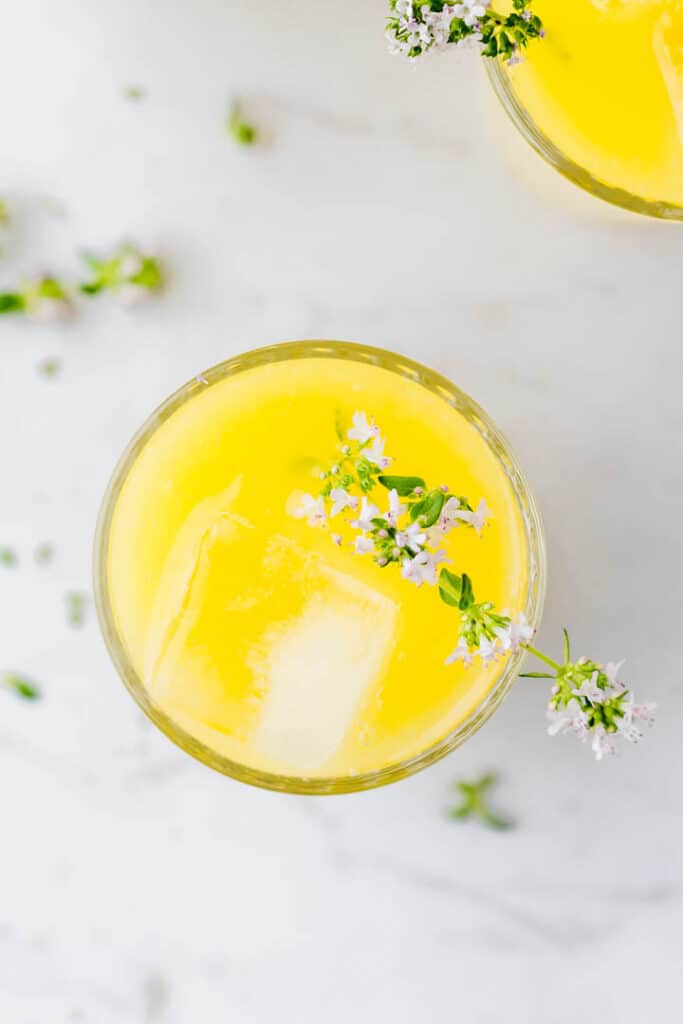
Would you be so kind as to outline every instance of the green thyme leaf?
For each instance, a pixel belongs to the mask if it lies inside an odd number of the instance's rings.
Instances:
[[[138,85],[127,85],[122,91],[124,98],[133,102],[139,102],[143,100],[146,94],[144,89]]]
[[[413,521],[418,520],[422,526],[427,528],[433,526],[439,518],[445,501],[445,494],[440,490],[436,490],[431,492],[423,499],[412,506],[410,510],[410,516]]]
[[[385,475],[383,474],[378,477],[378,482],[388,490],[396,490],[398,495],[402,497],[411,496],[417,488],[425,488],[426,485],[424,479],[416,476],[403,476]]]
[[[227,123],[227,131],[238,144],[244,146],[251,146],[257,141],[257,133],[255,127],[243,118],[240,103],[236,100],[232,102],[229,112]]]
[[[16,673],[6,672],[0,675],[0,684],[13,691],[19,696],[27,700],[36,700],[40,698],[40,691],[32,681],[27,678]]]
[[[15,567],[18,563],[18,559],[14,549],[7,547],[0,547],[0,565],[7,567]]]
[[[5,293],[0,293],[0,314],[5,314],[23,312],[26,310],[26,299],[21,293],[15,292],[7,292]]]
[[[34,559],[37,564],[41,565],[45,565],[52,561],[55,551],[54,545],[49,542],[44,542],[38,545],[37,545],[34,551]]]
[[[442,568],[439,577],[439,590],[441,598],[445,603],[453,607],[459,607],[462,590],[462,578],[447,569]]]
[[[462,800],[460,804],[449,811],[449,817],[454,820],[463,821],[469,819],[477,820],[481,823],[490,828],[498,830],[506,830],[512,827],[512,822],[492,810],[488,803],[488,794],[497,782],[497,777],[492,773],[487,773],[479,779],[471,782],[461,781],[455,783],[453,788],[461,794]]]
[[[68,624],[76,628],[82,627],[84,623],[88,598],[83,592],[74,591],[65,594],[66,615]]]
[[[61,362],[55,358],[47,358],[38,363],[37,370],[40,376],[50,379],[56,376],[61,371]]]
[[[475,600],[471,579],[467,574],[462,574],[462,589],[459,604],[460,611],[465,611],[473,605]]]

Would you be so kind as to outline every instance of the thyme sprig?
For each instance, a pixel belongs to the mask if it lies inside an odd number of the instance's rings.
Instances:
[[[468,46],[477,48],[483,56],[490,58],[500,57],[510,63],[517,63],[521,58],[521,52],[531,41],[544,35],[541,19],[531,11],[532,0],[512,0],[512,10],[508,13],[502,13],[495,9],[489,0],[466,0],[452,4],[439,0],[390,0],[386,34],[392,52],[401,54],[412,60],[429,53],[440,52],[451,46]]]
[[[541,660],[547,670],[524,674],[528,677],[555,679],[548,709],[550,735],[570,731],[583,741],[591,734],[593,751],[598,759],[614,751],[614,739],[618,735],[633,743],[641,737],[640,722],[652,722],[655,704],[636,704],[630,692],[617,676],[621,664],[596,662],[583,658],[571,661],[568,635],[565,629],[564,663],[558,663],[531,645],[533,630],[522,611],[516,614],[498,610],[493,602],[476,600],[472,579],[466,572],[456,573],[444,564],[452,561],[442,543],[455,528],[469,527],[481,536],[491,516],[484,498],[475,509],[469,500],[445,484],[430,488],[422,476],[386,474],[392,460],[385,453],[385,442],[374,420],[362,411],[352,416],[352,425],[345,433],[342,423],[337,422],[338,457],[331,467],[320,473],[322,483],[318,495],[295,493],[287,504],[290,514],[307,520],[310,526],[325,528],[344,513],[346,525],[357,531],[352,544],[357,555],[371,554],[379,568],[398,565],[404,578],[416,585],[437,586],[440,599],[459,614],[456,648],[445,659],[446,664],[460,662],[468,668],[477,657],[485,667],[523,648]],[[378,487],[387,493],[388,507],[381,508],[370,499]],[[332,532],[336,544],[343,545],[343,536]]]

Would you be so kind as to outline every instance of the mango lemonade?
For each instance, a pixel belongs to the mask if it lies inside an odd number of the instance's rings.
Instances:
[[[480,538],[475,530],[455,530],[444,543],[453,566],[472,575],[478,592],[501,608],[526,609],[530,584],[529,532],[518,493],[485,431],[456,407],[452,398],[420,383],[414,371],[399,372],[345,355],[317,357],[312,343],[301,358],[278,358],[225,374],[220,367],[187,387],[182,401],[158,421],[128,461],[114,489],[102,557],[106,592],[102,596],[128,676],[144,692],[144,703],[164,716],[167,731],[192,752],[207,750],[222,760],[274,776],[341,778],[372,773],[417,757],[445,738],[482,704],[503,671],[501,663],[445,664],[457,634],[457,615],[439,599],[436,587],[413,585],[399,572],[358,554],[343,515],[316,529],[292,512],[292,495],[319,490],[321,469],[334,461],[339,442],[360,409],[380,423],[396,473],[416,473],[487,503],[493,517]],[[371,500],[386,505],[387,491],[371,494]]]
[[[680,209],[683,218],[683,0],[534,0],[533,11],[542,19],[546,38],[533,41],[525,51],[521,63],[503,69],[517,101],[551,144],[600,183],[656,205]]]

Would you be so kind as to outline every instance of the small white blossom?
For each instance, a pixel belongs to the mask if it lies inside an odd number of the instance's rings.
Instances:
[[[382,469],[388,468],[392,460],[384,454],[385,441],[379,435],[375,435],[371,445],[365,449],[363,453],[370,462]]]
[[[460,510],[460,501],[452,495],[445,503],[442,509],[438,520],[428,531],[429,544],[434,545],[441,543],[445,536],[453,530],[458,524],[459,518],[456,513]]]
[[[352,417],[352,422],[353,426],[348,430],[347,435],[349,439],[357,441],[361,444],[365,444],[378,434],[378,429],[371,420],[369,421],[367,415],[363,412],[355,412]]]
[[[387,520],[391,526],[396,526],[400,517],[405,511],[405,506],[400,501],[398,493],[396,489],[391,489],[388,496],[389,500],[389,510],[386,516]]]
[[[355,538],[354,545],[354,549],[357,554],[366,554],[372,552],[374,549],[374,544],[371,538],[364,534]]]
[[[546,716],[549,723],[548,734],[554,736],[569,731],[573,732],[579,740],[585,741],[588,731],[588,719],[577,700],[571,699],[564,709],[559,710],[549,707]]]
[[[486,667],[490,662],[495,662],[502,653],[496,642],[489,640],[485,637],[482,637],[479,646],[475,653],[481,658],[482,664]]]
[[[342,546],[343,539],[341,535],[336,533],[332,533],[331,536],[332,541],[338,546]]]
[[[342,487],[331,489],[329,496],[333,503],[330,512],[332,518],[347,508],[354,510],[358,507],[358,499],[350,494]]]
[[[327,517],[323,497],[315,498],[309,494],[300,494],[289,508],[290,514],[296,518],[306,518],[309,526],[319,527],[325,525]]]
[[[463,0],[463,2],[456,3],[452,9],[452,15],[462,19],[468,27],[473,27],[477,26],[481,18],[485,16],[487,10],[491,2],[480,2],[480,0]]]
[[[529,625],[524,613],[520,613],[516,619],[512,619],[507,627],[501,628],[495,630],[500,646],[503,651],[507,651],[516,652],[520,646],[528,643],[533,638],[533,628]]]
[[[472,665],[473,655],[469,648],[469,647],[464,638],[461,638],[453,652],[446,658],[445,664],[449,665],[461,660],[466,668]]]
[[[396,532],[396,544],[401,548],[408,548],[417,554],[425,544],[427,537],[417,522],[413,522],[405,530]]]
[[[618,724],[618,733],[630,742],[636,742],[642,738],[642,731],[636,723],[650,725],[654,724],[654,712],[657,704],[651,702],[640,704],[635,703],[630,695],[623,705],[624,713]]]
[[[364,532],[368,532],[374,529],[372,520],[380,515],[379,510],[375,505],[368,501],[366,497],[363,496],[359,515],[357,519],[350,522],[352,526]]]
[[[579,688],[572,690],[572,692],[575,696],[585,698],[593,704],[600,704],[610,699],[610,694],[598,686],[597,682],[599,675],[598,671],[595,671],[590,678],[584,680]]]
[[[411,559],[407,558],[402,561],[402,573],[403,577],[419,586],[426,582],[431,585],[435,585],[437,581],[437,569],[439,564],[448,560],[446,554],[442,549],[432,553],[422,550]]]
[[[460,509],[455,512],[455,517],[472,526],[480,536],[491,515],[491,511],[487,506],[485,499],[482,499],[474,512],[464,509]]]
[[[623,692],[626,688],[624,684],[618,678],[618,674],[624,662],[623,658],[619,663],[609,662],[605,665],[604,672],[608,680],[610,686],[615,693]]]
[[[593,738],[591,746],[597,760],[599,761],[606,757],[616,753],[616,746],[612,737],[605,729],[603,725],[598,725],[593,732]]]

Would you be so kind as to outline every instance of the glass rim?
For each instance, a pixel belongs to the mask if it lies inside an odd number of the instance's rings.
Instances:
[[[525,613],[531,626],[536,630],[542,616],[546,582],[546,552],[542,521],[530,485],[509,443],[484,411],[451,381],[420,363],[390,351],[350,342],[309,340],[281,343],[253,349],[220,363],[182,385],[153,411],[130,441],[116,465],[103,498],[96,525],[93,556],[94,597],[99,624],[109,655],[122,681],[146,716],[175,744],[202,763],[241,782],[274,791],[312,795],[350,793],[379,787],[409,776],[441,759],[470,737],[492,715],[513,686],[526,653],[521,649],[507,657],[497,678],[473,710],[447,734],[420,753],[374,771],[333,777],[308,777],[266,772],[223,756],[193,737],[152,701],[133,666],[117,629],[109,596],[108,553],[113,512],[126,479],[139,454],[159,427],[182,405],[213,384],[248,369],[280,361],[307,358],[326,358],[350,360],[379,366],[423,385],[458,410],[477,430],[505,472],[517,500],[524,525],[528,551],[528,580]]]
[[[565,178],[592,195],[613,205],[634,213],[665,221],[683,221],[683,206],[657,200],[648,200],[618,187],[609,185],[595,177],[585,168],[566,155],[537,125],[514,91],[510,74],[499,59],[489,59],[485,61],[487,75],[495,94],[512,123],[532,149]]]

